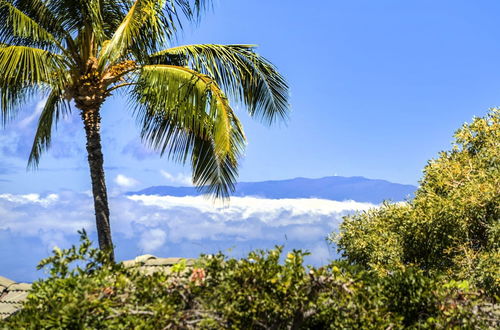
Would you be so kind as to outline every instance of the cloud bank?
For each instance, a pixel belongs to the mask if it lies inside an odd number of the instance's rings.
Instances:
[[[131,259],[140,254],[151,253],[159,256],[184,257],[195,257],[202,253],[214,253],[222,251],[234,256],[241,256],[256,248],[271,248],[275,245],[285,245],[285,249],[299,248],[308,250],[313,253],[308,261],[313,264],[326,263],[335,253],[325,242],[325,237],[337,228],[343,215],[356,211],[368,209],[376,205],[349,201],[341,202],[317,199],[266,199],[250,197],[233,197],[228,205],[216,204],[202,196],[188,197],[134,195],[112,197],[110,201],[112,229],[119,259]],[[48,256],[53,246],[66,247],[77,242],[76,231],[84,227],[95,239],[93,202],[89,194],[66,191],[56,194],[39,195],[35,194],[22,195],[0,194],[0,275],[20,281],[32,280],[42,275],[33,270],[39,258]]]

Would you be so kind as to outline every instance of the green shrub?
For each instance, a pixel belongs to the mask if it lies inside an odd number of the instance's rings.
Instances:
[[[36,282],[21,311],[0,324],[0,328],[15,329],[166,329],[307,329],[436,327],[485,327],[492,324],[492,316],[476,307],[484,303],[479,292],[474,292],[462,283],[447,283],[436,277],[429,277],[420,271],[407,269],[381,276],[378,272],[369,270],[340,261],[319,269],[303,266],[304,252],[294,250],[283,258],[281,248],[265,251],[251,252],[248,257],[240,260],[227,258],[223,255],[202,256],[191,268],[180,262],[168,272],[145,273],[138,269],[110,263],[105,253],[93,248],[83,232],[81,247],[55,251],[53,256],[43,261],[40,266],[50,268],[50,278]]]
[[[394,204],[386,203],[380,208],[346,217],[340,228],[340,232],[331,236],[332,241],[337,243],[342,255],[350,262],[383,272],[400,269],[407,266],[416,266],[427,271],[439,271],[457,279],[468,279],[474,284],[487,291],[491,297],[498,297],[500,280],[499,254],[500,240],[500,110],[493,108],[485,118],[475,118],[471,124],[466,124],[456,132],[452,150],[440,153],[439,158],[429,162],[424,171],[424,176],[413,200],[404,203]]]

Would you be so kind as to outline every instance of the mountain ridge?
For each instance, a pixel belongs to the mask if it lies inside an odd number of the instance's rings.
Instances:
[[[231,196],[236,197],[242,197],[249,196],[274,199],[293,198],[316,198],[340,201],[347,200],[352,200],[360,202],[369,202],[378,204],[385,200],[398,201],[402,201],[412,197],[417,187],[412,185],[395,183],[380,179],[370,179],[360,176],[348,177],[334,176],[319,178],[309,178],[299,177],[291,179],[279,180],[270,180],[255,182],[241,182],[236,184],[236,188],[234,192]],[[202,195],[195,187],[179,186],[181,187],[167,186],[153,186],[134,192],[128,192],[127,195],[152,195],[184,197],[187,196],[197,196]]]

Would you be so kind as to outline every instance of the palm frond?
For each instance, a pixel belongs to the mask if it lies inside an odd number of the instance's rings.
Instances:
[[[100,7],[102,0],[61,0],[43,1],[51,15],[55,17],[58,23],[62,26],[64,30],[71,34],[78,32],[86,27],[97,27],[96,30],[100,29],[98,26],[102,25],[102,20],[100,16]]]
[[[193,179],[195,184],[205,191],[213,193],[218,197],[227,195],[232,188],[236,177],[238,160],[242,153],[245,142],[244,133],[226,98],[214,80],[204,75],[187,68],[168,65],[149,65],[142,68],[132,92],[136,106],[135,113],[142,128],[141,136],[146,143],[162,154],[167,153],[170,158],[184,163],[191,156],[193,168]],[[206,169],[201,168],[202,164],[211,165]]]
[[[220,198],[224,199],[229,197],[234,190],[238,175],[238,163],[229,157],[219,158],[214,149],[214,145],[209,141],[198,138],[194,139],[191,161],[193,181],[198,190],[215,198]]]
[[[200,18],[200,14],[213,5],[213,0],[196,0],[192,1],[188,0],[169,0],[167,9],[171,12],[170,16],[173,17],[175,16],[180,25],[179,17],[179,13],[182,12],[185,17],[190,21],[196,21]]]
[[[128,54],[133,55],[135,59],[141,62],[151,53],[166,46],[166,44],[174,38],[178,30],[182,29],[182,17],[192,20],[196,20],[201,12],[211,4],[212,0],[140,0],[136,0],[131,7],[121,23],[117,28],[113,36],[110,41],[106,43],[100,56],[100,66],[101,68],[108,63],[112,63],[118,59],[123,58]]]
[[[12,2],[14,6],[24,13],[44,29],[53,35],[58,42],[58,47],[71,58],[72,58],[75,63],[78,63],[77,47],[71,35],[71,31],[65,29],[66,24],[61,15],[54,11],[54,5],[60,3],[59,1],[35,0],[13,0]],[[67,9],[62,12],[67,13]]]
[[[0,79],[0,117],[4,123],[12,117],[14,112],[19,105],[35,93],[37,90],[45,88],[57,88],[63,90],[67,82],[64,59],[60,56],[41,49],[23,46],[12,46],[0,45]]]
[[[24,46],[16,46],[0,45],[0,71],[2,74],[0,77],[0,86],[7,86],[11,84],[15,85],[20,82],[25,85],[44,84],[61,87],[64,83],[64,77],[61,73],[65,72],[66,66],[64,57],[47,51],[42,49]]]
[[[99,64],[100,68],[104,67],[107,63],[114,63],[117,59],[125,57],[128,51],[130,51],[134,46],[139,47],[141,51],[149,51],[155,47],[157,43],[164,43],[165,34],[172,30],[169,26],[164,26],[164,22],[161,19],[161,15],[165,1],[143,0],[136,0],[125,17],[120,25],[116,30],[113,36],[105,45],[99,57]]]
[[[104,26],[104,22],[102,14],[102,0],[88,0],[84,1],[79,1],[83,24],[86,28],[82,30],[85,34],[91,32],[91,38],[94,37],[95,46],[99,45],[107,39],[105,33]],[[88,27],[92,27],[89,30]],[[96,51],[93,52],[96,53]]]
[[[37,130],[35,134],[33,145],[30,154],[28,162],[28,167],[33,169],[38,166],[42,153],[50,148],[53,123],[56,124],[61,116],[70,112],[70,106],[68,102],[63,99],[61,90],[53,89],[49,95],[39,118]]]
[[[12,2],[16,8],[24,13],[36,22],[42,27],[60,40],[69,37],[69,33],[64,28],[64,23],[58,15],[53,11],[53,7],[56,2],[44,0],[13,0]]]
[[[17,85],[11,85],[7,87],[0,87],[0,121],[2,126],[5,126],[9,121],[13,119],[18,112],[21,106],[31,100],[38,95],[39,89],[37,86],[23,86],[19,84]]]
[[[149,62],[157,64],[172,64],[189,67],[213,78],[221,87],[228,96],[239,102],[243,102],[247,107],[250,114],[257,117],[270,124],[279,119],[286,119],[289,111],[288,97],[289,93],[288,86],[285,80],[271,63],[256,53],[253,45],[222,45],[204,44],[202,45],[192,45],[175,47],[155,53],[150,57]]]
[[[0,42],[5,44],[14,45],[32,46],[54,50],[59,45],[60,45],[54,36],[34,20],[19,9],[15,7],[13,3],[5,0],[0,0]]]
[[[120,1],[103,1],[101,4],[101,11],[103,22],[103,27],[105,35],[107,39],[111,39],[114,33],[120,25],[129,11],[133,4],[133,0],[124,0]]]

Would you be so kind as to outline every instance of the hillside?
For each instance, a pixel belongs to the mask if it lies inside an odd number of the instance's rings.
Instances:
[[[242,182],[237,184],[236,189],[232,196],[244,197],[242,196],[256,196],[264,198],[278,199],[287,198],[317,198],[340,201],[347,200],[352,200],[363,202],[380,203],[385,200],[398,201],[402,201],[412,196],[416,188],[416,186],[393,183],[383,180],[368,179],[363,177],[350,177],[332,176],[317,179],[301,178],[282,180],[255,182]],[[129,192],[128,195],[133,195],[137,194],[148,195],[175,196],[179,197],[200,195],[196,188],[192,187],[154,186],[135,192]]]

